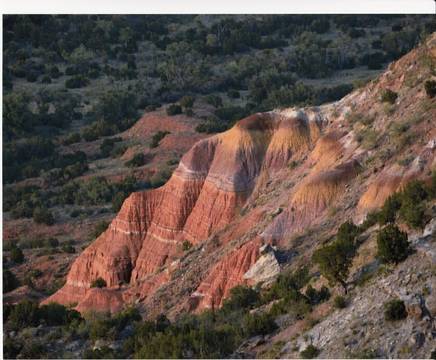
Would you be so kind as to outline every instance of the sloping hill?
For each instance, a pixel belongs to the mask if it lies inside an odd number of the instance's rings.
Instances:
[[[413,178],[427,179],[436,165],[436,115],[435,98],[429,98],[424,89],[424,82],[434,77],[436,52],[436,36],[432,35],[427,42],[391,65],[382,76],[337,102],[318,107],[280,110],[256,114],[240,121],[228,131],[199,141],[185,155],[170,180],[162,188],[132,194],[125,202],[120,212],[106,231],[80,255],[71,268],[65,286],[45,302],[56,301],[66,304],[78,303],[78,310],[118,310],[124,305],[139,302],[148,318],[163,312],[173,317],[182,312],[219,307],[234,285],[255,282],[243,276],[261,257],[260,248],[264,243],[272,244],[285,254],[282,268],[308,261],[315,247],[336,231],[338,225],[349,219],[360,222],[370,210],[380,207],[390,194],[400,189]],[[91,283],[101,277],[107,282],[107,289],[91,289]],[[394,95],[385,102],[388,90]]]

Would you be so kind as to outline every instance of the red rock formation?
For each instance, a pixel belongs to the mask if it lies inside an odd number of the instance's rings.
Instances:
[[[247,282],[243,278],[243,276],[257,260],[259,256],[260,241],[256,240],[245,244],[228,255],[215,265],[207,278],[203,281],[195,292],[190,296],[196,300],[196,310],[200,311],[207,308],[217,308],[221,306],[225,298],[230,294],[230,290],[235,286]]]
[[[320,118],[309,120],[306,115],[301,113],[294,113],[289,116],[273,113],[253,115],[241,121],[227,132],[199,141],[182,159],[177,169],[167,184],[156,190],[133,194],[125,201],[120,212],[106,231],[90,246],[81,255],[74,263],[68,275],[65,287],[45,302],[56,300],[63,303],[79,302],[79,310],[101,303],[89,300],[94,294],[85,291],[96,278],[101,277],[107,282],[108,287],[113,289],[127,283],[133,287],[148,279],[161,267],[173,261],[180,253],[180,244],[186,240],[195,243],[201,242],[215,231],[230,223],[253,189],[260,173],[265,170],[272,170],[285,166],[292,156],[300,156],[308,150],[319,135]],[[224,284],[222,295],[226,296],[228,287]],[[86,292],[86,301],[85,306],[81,300]]]
[[[124,306],[124,301],[121,292],[114,290],[102,288],[93,288],[88,290],[85,296],[80,300],[79,304],[76,308],[76,310],[83,313],[91,310],[96,309],[100,312],[107,312],[114,313],[118,312],[122,310]]]

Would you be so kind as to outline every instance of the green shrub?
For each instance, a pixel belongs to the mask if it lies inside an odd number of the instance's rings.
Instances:
[[[404,319],[407,317],[407,313],[405,305],[403,301],[398,299],[393,299],[395,300],[391,300],[384,304],[384,314],[385,320],[390,321],[395,321]]]
[[[6,359],[15,359],[19,355],[21,348],[22,350],[22,345],[18,342],[16,338],[13,339],[8,336],[5,336],[3,342],[4,340],[3,347],[3,357]]]
[[[401,206],[399,210],[399,215],[402,220],[411,227],[416,228],[423,228],[425,224],[426,220],[424,202],[427,198],[429,194],[427,190],[424,186],[422,182],[414,180],[408,183],[401,193],[400,195],[401,201]]]
[[[171,176],[171,170],[168,168],[164,168],[159,171],[155,172],[150,179],[150,184],[152,188],[157,188],[165,184],[167,181]]]
[[[394,104],[398,96],[399,95],[395,92],[389,89],[387,89],[383,91],[381,95],[381,100],[382,102],[386,102],[392,104]]]
[[[97,238],[99,236],[108,228],[109,224],[107,221],[99,221],[101,222],[97,223],[90,235],[90,238],[93,239]]]
[[[394,194],[387,198],[381,209],[378,213],[377,216],[379,224],[382,225],[395,222],[396,216],[397,213],[401,206],[401,203],[400,198],[398,194]]]
[[[158,147],[160,142],[166,135],[170,134],[170,132],[168,131],[157,131],[152,137],[150,145],[150,148],[154,148]]]
[[[390,224],[378,231],[377,238],[377,257],[384,263],[393,263],[397,264],[402,261],[406,259],[410,251],[407,233],[403,232],[396,226],[392,224]]]
[[[216,95],[207,95],[205,99],[206,103],[207,103],[215,107],[216,108],[220,107],[223,105],[221,97]]]
[[[195,130],[200,133],[206,133],[208,134],[221,132],[226,130],[229,128],[229,124],[225,122],[220,122],[215,120],[213,121],[209,119],[209,120],[202,122],[196,126]]]
[[[328,279],[331,284],[339,283],[343,288],[346,293],[347,291],[347,280],[350,268],[355,251],[354,244],[347,243],[342,241],[334,241],[333,243],[326,245],[314,252],[313,259],[318,265],[323,276]]]
[[[180,105],[176,104],[171,104],[167,109],[166,111],[169,116],[177,115],[182,113],[182,107]]]
[[[432,172],[430,181],[426,189],[428,195],[431,199],[435,199],[436,197],[436,170]]]
[[[44,355],[46,352],[44,345],[38,341],[31,340],[27,342],[26,341],[21,351],[20,352],[20,357],[26,359],[35,359],[44,358]]]
[[[95,287],[99,288],[103,288],[107,286],[107,284],[105,280],[103,278],[99,277],[91,283],[91,288],[95,288]]]
[[[112,329],[112,322],[107,317],[103,318],[99,317],[88,322],[89,326],[89,338],[93,341],[104,338],[105,339],[113,339],[114,335],[115,335],[114,330],[116,329]]]
[[[39,322],[39,311],[38,304],[34,302],[28,300],[24,300],[13,307],[9,316],[8,320],[14,328],[18,328],[20,329],[29,326],[37,326]]]
[[[347,302],[346,299],[342,296],[339,295],[335,297],[333,301],[333,306],[338,309],[342,309],[346,307],[347,306]]]
[[[231,124],[238,120],[239,120],[247,116],[247,112],[244,108],[237,106],[229,106],[227,107],[222,107],[218,109],[215,110],[214,113],[218,118]]]
[[[363,147],[368,150],[374,149],[377,145],[378,136],[376,131],[372,129],[368,128],[364,128],[356,133],[356,141],[362,144]]]
[[[29,72],[26,76],[26,80],[29,82],[36,82],[38,78],[38,75],[37,74],[33,72]]]
[[[101,145],[100,146],[100,150],[103,157],[108,157],[111,153],[113,150],[116,142],[118,142],[122,141],[122,138],[118,137],[113,137],[115,138],[104,139]]]
[[[125,200],[129,195],[122,191],[120,191],[115,194],[112,200],[112,209],[114,212],[118,212],[121,208]]]
[[[61,142],[65,145],[69,145],[80,142],[81,139],[82,141],[82,138],[79,133],[73,133],[70,135]]]
[[[401,207],[399,213],[400,218],[409,226],[413,228],[424,228],[426,222],[425,209],[424,205],[422,203],[410,202],[404,202]]]
[[[47,75],[46,75],[42,77],[41,82],[41,83],[46,84],[50,84],[51,82],[51,78]]]
[[[322,302],[327,301],[330,297],[330,292],[328,288],[324,286],[323,285],[319,291],[315,289],[310,285],[309,285],[305,291],[305,295],[308,299],[311,305],[316,305]]]
[[[239,91],[231,89],[227,92],[227,96],[234,99],[240,98],[240,94]]]
[[[297,301],[303,298],[299,291],[300,289],[305,286],[310,279],[308,267],[302,267],[297,270],[291,273],[287,272],[279,274],[276,280],[272,285],[269,290],[264,293],[262,302],[265,303],[276,299],[285,298],[288,300],[292,300]]]
[[[87,86],[89,83],[89,79],[81,75],[76,75],[65,81],[65,87],[69,89],[80,88]]]
[[[180,99],[179,104],[184,108],[192,108],[194,104],[195,100],[195,98],[191,96],[185,96]]]
[[[144,154],[142,153],[138,153],[134,155],[133,158],[126,162],[125,161],[125,166],[130,167],[138,167],[143,166],[146,162],[146,158]]]
[[[75,247],[70,244],[64,244],[61,249],[66,253],[68,253],[72,254],[76,252]]]
[[[182,247],[183,251],[187,251],[191,249],[192,245],[192,243],[187,240],[185,240],[182,245]]]
[[[69,309],[62,305],[57,303],[49,303],[49,304],[41,306],[39,310],[39,315],[40,319],[44,320],[47,325],[52,326],[56,326],[65,325],[70,323],[74,320],[81,320],[81,314],[75,310]]]
[[[23,263],[25,259],[22,251],[18,246],[17,248],[16,246],[11,249],[10,256],[11,260],[15,263]]]
[[[6,269],[7,270],[3,270],[3,293],[7,293],[7,292],[11,291],[20,286],[20,284],[18,280],[15,276],[11,271]]]
[[[59,246],[59,242],[58,239],[51,237],[49,238],[44,240],[45,247],[46,246],[52,248],[58,247]]]
[[[427,80],[424,85],[426,93],[429,98],[433,98],[436,94],[436,81],[434,80]]]
[[[319,353],[319,351],[316,347],[311,344],[310,344],[302,351],[300,353],[301,358],[306,359],[310,359],[315,358]]]
[[[339,227],[336,236],[336,240],[342,242],[352,245],[355,245],[356,237],[360,234],[360,230],[358,226],[356,226],[353,222],[349,221],[342,223]]]
[[[355,359],[376,359],[380,358],[375,350],[371,349],[365,349],[361,350],[358,350],[350,353],[348,357],[348,358]]]
[[[54,218],[52,214],[47,208],[43,207],[38,207],[34,209],[33,214],[33,219],[36,223],[49,225],[53,225],[54,223]]]
[[[253,315],[249,313],[243,319],[242,327],[244,332],[247,336],[266,335],[274,331],[277,327],[272,316],[268,313],[259,315],[255,314]]]
[[[236,286],[230,290],[230,297],[224,301],[223,307],[223,311],[229,311],[238,309],[249,308],[253,307],[257,303],[259,299],[259,293],[255,290],[250,287],[244,286]]]
[[[361,231],[363,232],[365,231],[374,225],[378,222],[379,218],[378,219],[379,213],[376,211],[372,211],[367,214],[365,219],[360,226],[359,225]]]

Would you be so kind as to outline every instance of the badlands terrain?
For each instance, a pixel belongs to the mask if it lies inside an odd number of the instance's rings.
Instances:
[[[228,131],[199,141],[185,154],[168,182],[159,189],[131,194],[106,231],[75,260],[68,274],[65,286],[44,301],[72,305],[81,313],[92,310],[116,312],[131,304],[137,305],[145,316],[151,318],[163,312],[172,320],[184,312],[200,312],[206,309],[219,309],[235,285],[266,286],[284,269],[295,269],[298,265],[310,264],[313,250],[330,239],[341,222],[350,221],[360,225],[368,213],[381,207],[388,197],[414,179],[429,180],[436,163],[436,111],[434,99],[427,96],[423,84],[433,76],[436,53],[436,37],[432,36],[426,43],[391,65],[381,77],[337,102],[319,107],[279,110],[252,115],[240,121]],[[268,341],[257,339],[240,350],[253,356],[272,347],[282,356],[292,357],[309,343],[321,349],[321,357],[343,357],[345,349],[364,347],[380,351],[379,356],[428,356],[434,347],[435,285],[434,200],[429,205],[429,217],[424,231],[406,228],[416,252],[399,265],[382,271],[374,253],[376,224],[368,229],[353,261],[351,277],[350,303],[345,310],[335,310],[327,303],[315,308],[311,320],[316,324],[307,330],[307,320],[280,319],[281,326]],[[383,320],[383,303],[391,297],[400,297],[415,310],[401,324],[393,327]],[[318,288],[326,282],[313,265],[311,282]],[[393,103],[384,102],[379,99],[387,88],[398,95]],[[98,277],[105,281],[106,288],[90,287]],[[330,291],[341,293],[336,287]]]
[[[436,322],[436,202],[436,117],[435,90],[436,34],[431,34],[410,52],[391,64],[381,75],[337,101],[317,106],[283,108],[255,113],[241,119],[226,131],[213,135],[194,132],[199,121],[188,115],[169,115],[161,110],[150,111],[131,127],[120,134],[122,140],[142,150],[156,132],[171,130],[158,141],[159,148],[149,150],[151,164],[167,164],[173,170],[168,180],[162,175],[162,186],[133,192],[124,200],[117,214],[97,238],[75,248],[77,254],[70,258],[67,252],[43,259],[30,252],[24,254],[45,271],[34,282],[50,283],[55,277],[51,269],[58,265],[63,266],[59,276],[67,279],[48,296],[27,284],[5,293],[5,348],[11,357],[162,358],[174,357],[291,358],[427,358],[435,356]],[[407,249],[395,248],[383,253],[380,237],[392,228],[407,240]],[[51,229],[58,234],[80,232],[87,227],[86,214],[76,223],[57,221]],[[331,256],[330,268],[323,263],[322,250],[345,243],[344,236],[353,245],[344,253]],[[6,238],[13,240],[30,222],[11,220],[5,227]],[[103,168],[111,161],[110,174],[115,180],[123,175],[123,170],[113,171],[116,160],[104,159],[98,164]],[[135,174],[138,179],[148,179],[147,169],[138,169]],[[333,276],[330,270],[337,263],[344,265]],[[28,262],[18,265],[18,273],[28,270]],[[95,214],[108,221],[109,217],[103,212]],[[51,312],[59,314],[56,321],[47,314]]]

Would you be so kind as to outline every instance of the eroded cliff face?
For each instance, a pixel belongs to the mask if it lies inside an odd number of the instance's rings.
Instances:
[[[77,303],[77,310],[117,311],[125,304],[138,301],[146,307],[157,302],[154,298],[160,288],[159,303],[165,303],[165,289],[184,287],[186,291],[179,290],[180,303],[189,302],[189,310],[195,311],[220,306],[232,287],[250,281],[244,276],[258,260],[260,247],[267,242],[286,249],[293,246],[288,242],[291,237],[317,225],[332,229],[342,220],[350,218],[360,221],[368,211],[380,206],[388,196],[413,178],[427,176],[435,164],[436,133],[434,122],[436,115],[434,100],[427,99],[422,86],[407,87],[404,83],[408,76],[427,77],[429,71],[415,59],[433,52],[421,47],[391,66],[386,74],[336,103],[314,108],[290,109],[253,115],[240,121],[228,131],[199,141],[183,157],[169,181],[159,189],[132,194],[124,203],[122,209],[106,231],[77,258],[69,272],[65,286],[44,302],[56,301],[65,304]],[[392,127],[409,119],[411,115],[422,116],[413,123],[413,131],[420,140],[401,148],[392,141]],[[367,148],[358,138],[361,124],[349,120],[355,114],[371,118],[369,126],[376,135],[375,147]],[[387,112],[379,101],[380,93],[388,87],[400,93],[393,113]],[[91,283],[100,276],[107,282],[107,290],[90,289]],[[181,250],[183,241],[190,241],[194,247],[188,255]],[[398,165],[399,160],[406,155],[412,158],[408,165]],[[176,306],[176,300],[167,298],[167,302]],[[388,150],[393,152],[388,156],[382,152]],[[187,276],[187,271],[198,276]],[[191,284],[187,278],[195,278]]]

